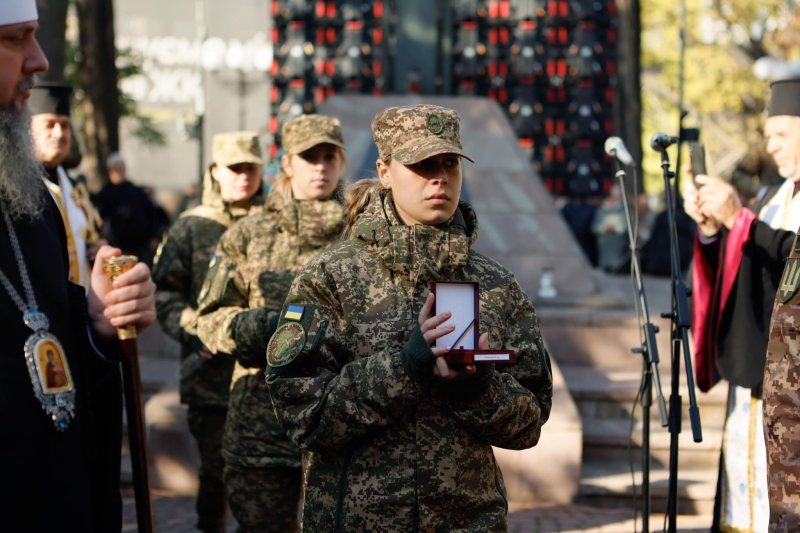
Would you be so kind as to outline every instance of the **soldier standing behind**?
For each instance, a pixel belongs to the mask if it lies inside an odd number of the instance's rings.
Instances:
[[[300,452],[282,430],[275,415],[264,376],[266,344],[278,321],[278,312],[297,271],[338,238],[343,227],[343,207],[334,194],[346,164],[344,139],[338,119],[307,114],[285,124],[282,130],[282,143],[285,151],[278,183],[268,198],[265,212],[241,220],[223,235],[207,278],[208,289],[199,296],[198,335],[213,353],[234,355],[236,362],[224,439],[225,479],[232,511],[239,524],[239,533],[290,533],[298,529],[297,516],[302,480]]]
[[[213,163],[205,175],[202,205],[185,212],[167,232],[156,256],[153,275],[158,287],[156,298],[158,318],[166,333],[182,344],[182,362],[180,392],[182,403],[188,404],[188,425],[199,446],[201,459],[199,491],[197,501],[198,529],[206,533],[224,533],[228,507],[223,478],[222,438],[226,418],[230,384],[235,361],[227,357],[214,357],[197,337],[195,327],[197,300],[214,252],[222,234],[238,220],[263,208],[265,197],[262,186],[263,162],[257,132],[230,132],[215,135],[212,149]]]
[[[508,530],[506,491],[491,446],[522,450],[536,445],[552,403],[552,378],[534,309],[511,272],[471,249],[478,236],[477,216],[468,203],[460,201],[462,150],[457,112],[432,105],[386,109],[373,119],[372,130],[380,155],[377,165],[380,180],[362,180],[347,190],[348,240],[312,260],[295,279],[281,314],[279,325],[267,348],[268,382],[276,413],[294,443],[311,453],[306,456],[303,525],[309,531],[360,531],[379,532],[456,531],[481,533]],[[480,282],[480,349],[516,349],[518,363],[496,371],[493,366],[466,365],[463,370],[451,369],[442,357],[448,349],[430,347],[435,340],[453,332],[453,326],[438,328],[451,317],[446,312],[432,317],[431,281]]]

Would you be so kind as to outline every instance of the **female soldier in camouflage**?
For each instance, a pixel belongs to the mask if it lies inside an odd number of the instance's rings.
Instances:
[[[357,182],[347,192],[348,240],[312,260],[295,279],[281,314],[279,325],[267,348],[268,382],[276,413],[293,441],[307,451],[303,524],[308,531],[385,532],[448,531],[507,531],[507,504],[504,484],[490,445],[513,449],[534,447],[551,408],[552,380],[533,307],[508,269],[469,249],[477,238],[477,219],[470,205],[460,200],[462,151],[458,115],[453,110],[425,105],[388,109],[376,115],[372,127],[380,158],[377,164],[379,180]],[[451,369],[443,359],[444,350],[429,346],[437,339],[453,331],[452,327],[437,328],[449,318],[449,312],[432,317],[431,282],[443,280],[480,281],[480,348],[515,348],[519,358],[516,366]]]
[[[312,258],[338,238],[343,228],[343,206],[333,196],[346,163],[343,137],[338,119],[309,114],[286,123],[282,130],[282,144],[287,154],[282,161],[283,172],[275,189],[269,195],[265,211],[236,223],[221,239],[214,263],[207,278],[208,288],[199,299],[199,336],[214,353],[232,354],[236,361],[222,453],[226,461],[225,480],[233,513],[240,525],[239,532],[286,533],[298,530],[297,515],[301,486],[300,453],[283,432],[275,416],[264,375],[266,345],[278,321],[278,312],[296,273]]]
[[[235,361],[229,358],[213,357],[197,338],[195,326],[197,299],[206,276],[210,260],[223,233],[237,220],[262,209],[265,199],[262,186],[262,156],[256,132],[231,132],[215,135],[212,146],[213,164],[205,174],[202,205],[184,213],[167,232],[154,262],[153,279],[157,283],[156,304],[158,318],[165,332],[182,344],[182,366],[180,389],[181,402],[188,405],[188,422],[190,430],[198,442],[201,461],[199,476],[200,483],[197,501],[198,529],[206,533],[224,533],[228,509],[223,477],[222,439],[227,410],[230,383]]]

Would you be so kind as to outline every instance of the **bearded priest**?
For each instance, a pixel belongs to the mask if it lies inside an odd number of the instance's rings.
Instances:
[[[131,324],[142,330],[154,321],[154,287],[147,266],[139,264],[118,279],[111,289],[101,262],[121,252],[106,245],[99,249],[87,291],[71,281],[67,237],[59,209],[45,186],[42,166],[35,156],[30,131],[31,118],[26,104],[37,75],[49,66],[35,38],[38,16],[35,0],[0,0],[0,330],[3,336],[0,351],[0,451],[3,488],[0,510],[3,531],[42,533],[55,531],[118,532],[122,529],[119,485],[122,409],[119,365],[120,347],[115,328]]]

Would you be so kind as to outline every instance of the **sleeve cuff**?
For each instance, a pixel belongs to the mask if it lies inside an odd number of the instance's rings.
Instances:
[[[118,340],[108,340],[99,335],[95,330],[88,319],[86,326],[88,343],[94,353],[104,362],[111,364],[116,363],[120,361],[120,353]]]
[[[479,397],[490,387],[494,376],[494,365],[479,365],[475,374],[451,380],[447,380],[442,378],[435,378],[435,383],[434,387],[436,391],[446,398],[457,401],[464,401]]]
[[[720,232],[718,231],[715,235],[706,237],[698,228],[698,238],[701,245],[709,245],[714,243],[718,241],[720,237]]]
[[[433,376],[432,365],[435,359],[435,355],[423,336],[419,325],[417,325],[412,332],[408,341],[401,352],[401,360],[406,374],[411,380],[419,382],[425,382]]]

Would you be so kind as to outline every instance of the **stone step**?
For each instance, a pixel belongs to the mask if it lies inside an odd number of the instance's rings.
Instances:
[[[639,390],[641,375],[640,371],[601,369],[572,365],[562,367],[570,392],[577,405],[583,420],[630,420],[631,412]],[[706,394],[695,391],[702,423],[704,428],[713,429],[722,429],[727,411],[727,386],[719,385]],[[679,391],[682,398],[683,421],[689,422],[689,400],[687,387],[684,382]],[[656,391],[654,386],[653,395],[653,405],[650,412],[653,429],[661,426],[658,406],[656,402]],[[663,381],[670,376],[662,376],[662,388],[665,402],[668,406],[671,392],[671,383]],[[633,412],[637,421],[642,421],[643,411],[640,401]]]
[[[603,369],[572,365],[561,366],[569,390],[581,413],[584,434],[583,445],[583,459],[591,461],[627,461],[631,455],[638,464],[641,460],[642,429],[642,406],[637,404],[634,414],[634,426],[631,432],[631,409],[637,394],[641,376],[640,371]],[[688,392],[684,383],[680,391],[683,401],[682,431],[679,438],[679,464],[682,469],[715,469],[718,465],[727,401],[727,387],[717,386],[707,394],[697,393],[697,398],[703,434],[703,443],[694,443],[688,412]],[[651,460],[654,465],[667,467],[669,463],[669,448],[671,436],[667,428],[661,426],[658,408],[655,402],[651,410],[650,440]],[[665,402],[669,400],[669,390],[665,390]],[[631,440],[632,454],[627,450]]]
[[[628,461],[629,456],[638,463],[641,459],[641,450],[643,441],[642,424],[635,424],[631,433],[630,423],[622,420],[589,420],[583,422],[583,461]],[[714,469],[718,466],[722,439],[722,430],[703,428],[703,442],[694,442],[691,428],[687,422],[683,427],[678,440],[679,446],[678,450],[679,464],[681,469]],[[671,435],[666,428],[651,429],[650,438],[650,454],[652,465],[669,467]]]
[[[582,467],[582,474],[579,490],[578,503],[606,508],[633,509],[635,504],[641,513],[642,504],[641,469],[637,462],[634,466],[637,499],[634,504],[634,490],[632,480],[630,463],[626,461],[609,461],[585,460]],[[717,469],[678,470],[678,514],[683,515],[712,515],[716,490]],[[650,475],[651,511],[655,513],[665,513],[667,505],[669,474],[668,469],[653,466]]]

